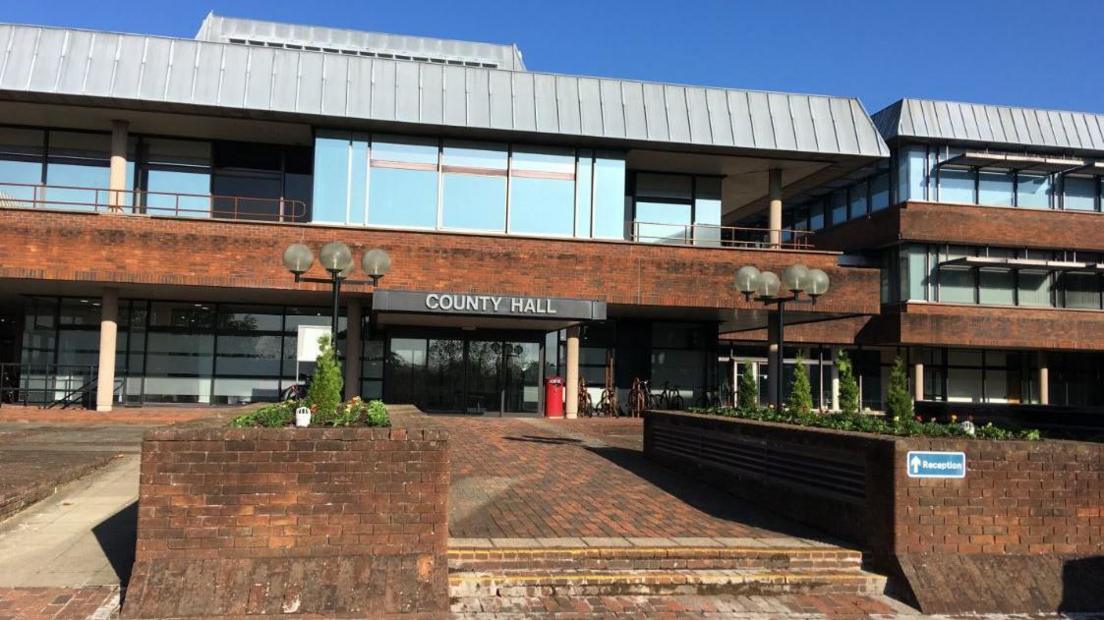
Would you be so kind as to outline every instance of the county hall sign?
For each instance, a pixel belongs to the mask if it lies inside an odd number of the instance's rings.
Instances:
[[[606,316],[606,303],[601,301],[580,299],[463,293],[378,290],[373,293],[372,309],[376,311],[427,314],[450,314],[523,317],[580,320],[604,320]]]

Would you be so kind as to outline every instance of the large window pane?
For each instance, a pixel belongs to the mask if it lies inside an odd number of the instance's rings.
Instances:
[[[329,135],[319,134],[315,141],[315,160],[314,165],[315,175],[312,208],[313,221],[329,223],[347,223],[347,217],[349,190],[349,160],[351,145],[350,139],[334,134]]]
[[[594,181],[594,223],[593,234],[594,238],[625,239],[626,206],[625,195],[625,163],[623,158],[617,158],[599,153],[595,160]]]
[[[678,203],[646,202],[637,201],[636,205],[637,235],[639,241],[651,243],[689,243],[691,234],[691,205]]]
[[[875,176],[870,180],[871,206],[871,211],[877,211],[888,207],[890,202],[889,189],[890,182],[889,179],[889,172]]]
[[[673,199],[688,201],[692,198],[692,177],[683,175],[670,174],[636,173],[636,197],[641,198]]]
[[[443,225],[448,228],[497,232],[504,232],[506,227],[506,182],[507,150],[504,146],[488,145],[470,146],[464,143],[446,144],[442,152],[442,163],[444,169],[442,217]]]
[[[939,301],[954,303],[975,303],[975,272],[973,268],[962,265],[948,265],[939,267]],[[941,254],[941,263],[974,254],[967,248],[951,246],[945,254]]]
[[[14,207],[31,205],[12,202],[12,199],[31,200],[35,199],[35,188],[20,185],[36,186],[42,183],[44,142],[45,131],[8,128],[0,128],[0,205]]]
[[[1011,269],[983,269],[979,271],[980,283],[979,297],[982,304],[1011,305],[1015,303],[1014,293],[1015,289],[1014,275]]]
[[[979,174],[979,204],[993,206],[1011,206],[1013,202],[1013,187],[1014,175],[1009,172],[982,170]]]
[[[1050,176],[1025,173],[1019,173],[1017,180],[1017,206],[1031,208],[1049,208]]]
[[[1095,190],[1096,184],[1091,177],[1083,177],[1069,176],[1064,179],[1064,190],[1063,207],[1068,210],[1089,211],[1095,210]]]
[[[837,190],[832,193],[830,199],[830,215],[831,225],[838,225],[847,221],[848,217],[848,203],[846,190]]]
[[[695,181],[694,222],[695,226],[694,235],[694,243],[698,245],[719,246],[721,241],[720,229],[721,221],[721,179],[714,177],[698,177]]]
[[[899,201],[914,200],[926,200],[925,190],[927,183],[926,156],[926,148],[921,146],[909,146],[900,150],[898,171],[899,177]]]
[[[1018,287],[1019,305],[1045,307],[1052,306],[1051,284],[1052,280],[1050,274],[1044,271],[1019,270],[1018,275]]]
[[[927,250],[925,246],[913,244],[902,247],[901,253],[902,261],[902,289],[905,299],[913,301],[925,301],[927,297],[928,276],[927,261]]]
[[[939,202],[974,203],[974,174],[972,170],[961,168],[945,167],[940,169],[939,176]]]
[[[173,215],[191,217],[204,217],[209,216],[211,204],[210,194],[211,186],[210,172],[205,170],[171,169],[149,169],[146,174],[146,185],[150,193],[144,194],[146,205],[152,215]]]
[[[867,197],[868,187],[866,182],[860,182],[850,187],[848,191],[850,204],[849,215],[851,219],[862,217],[867,214]]]
[[[570,150],[559,149],[540,151],[531,150],[515,151],[512,155],[510,193],[509,224],[510,232],[549,235],[571,236],[575,228],[575,157]]]
[[[592,228],[593,168],[594,164],[593,155],[590,151],[579,151],[576,172],[576,200],[575,233],[576,237],[586,238],[591,236]]]
[[[1070,308],[1097,309],[1101,308],[1100,289],[1100,276],[1090,273],[1074,273],[1064,273],[1060,278],[1063,291],[1064,306]]]
[[[437,224],[438,173],[434,171],[373,167],[371,173],[368,223],[377,225],[433,228]]]

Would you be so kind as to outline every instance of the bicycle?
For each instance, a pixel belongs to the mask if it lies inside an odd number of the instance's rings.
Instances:
[[[644,411],[653,407],[653,396],[650,391],[647,381],[639,378],[634,378],[633,383],[628,396],[628,406],[631,417],[640,417]]]
[[[305,377],[303,382],[294,384],[285,389],[281,396],[281,402],[297,401],[306,399],[308,393],[310,388],[311,380],[311,376],[304,373],[299,375],[301,379]]]
[[[621,414],[616,392],[616,388],[604,388],[601,394],[599,402],[595,410],[596,415],[604,417],[619,417]]]
[[[594,417],[594,404],[587,388],[585,379],[580,377],[579,381],[578,402],[578,415],[588,417]]]
[[[664,382],[664,388],[660,395],[659,399],[665,409],[670,410],[682,410],[685,405],[684,401],[677,386],[671,387],[668,382]]]

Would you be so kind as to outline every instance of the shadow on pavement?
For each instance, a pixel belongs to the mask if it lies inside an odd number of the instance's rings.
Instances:
[[[92,531],[118,578],[121,587],[124,592],[128,584],[135,557],[137,517],[138,502],[135,501],[94,527]]]
[[[554,444],[578,444],[583,442],[578,439],[557,436],[553,437],[541,436],[525,435],[520,437],[512,436],[505,436],[504,439],[510,441],[537,443]]]

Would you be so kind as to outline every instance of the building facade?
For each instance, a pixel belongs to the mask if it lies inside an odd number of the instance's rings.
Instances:
[[[1093,155],[1104,151],[1098,116],[904,100],[871,118],[854,98],[708,88],[532,72],[516,47],[308,27],[208,15],[194,40],[0,24],[0,185],[0,371],[2,400],[44,403],[83,397],[98,407],[162,403],[232,404],[276,399],[301,378],[297,354],[300,326],[331,324],[329,286],[295,280],[280,261],[287,245],[344,242],[357,254],[379,247],[391,254],[393,269],[376,287],[348,280],[339,301],[339,341],[348,393],[416,404],[431,412],[538,413],[544,409],[543,379],[563,374],[571,395],[584,383],[596,402],[604,389],[622,398],[638,379],[690,406],[731,399],[735,374],[752,363],[767,383],[782,380],[798,358],[810,365],[820,406],[834,408],[834,358],[844,349],[857,361],[867,405],[881,407],[888,363],[901,354],[912,364],[917,396],[925,401],[1096,406],[1102,330],[1099,249],[1092,225],[1100,209],[1100,180]],[[744,264],[778,272],[796,262],[827,272],[832,288],[816,302],[787,310],[788,364],[775,373],[766,362],[767,307],[734,289],[734,272]]]

